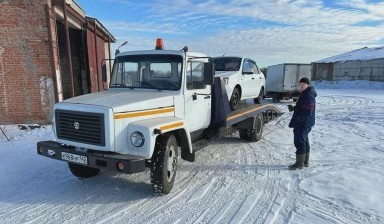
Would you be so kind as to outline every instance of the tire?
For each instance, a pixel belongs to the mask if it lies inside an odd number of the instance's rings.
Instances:
[[[100,173],[100,169],[88,167],[76,164],[70,163],[68,163],[69,168],[72,174],[77,177],[82,178],[90,178],[95,176]]]
[[[236,110],[237,109],[241,98],[240,91],[236,86],[231,96],[230,103],[230,107],[232,111]]]
[[[154,154],[151,162],[151,181],[153,188],[156,193],[165,194],[169,194],[174,184],[177,169],[177,165],[179,154],[179,147],[177,143],[176,137],[172,134],[164,134],[163,136],[159,136],[156,143],[155,148]]]
[[[262,135],[264,123],[264,119],[262,114],[258,114],[255,118],[254,123],[254,127],[256,128],[248,129],[240,129],[239,132],[240,138],[247,141],[256,142],[262,139]]]
[[[264,94],[264,88],[262,87],[260,91],[259,96],[256,98],[254,98],[254,103],[257,104],[261,104],[263,100]]]
[[[279,103],[280,102],[280,98],[279,94],[274,94],[272,98],[272,101],[275,103]]]

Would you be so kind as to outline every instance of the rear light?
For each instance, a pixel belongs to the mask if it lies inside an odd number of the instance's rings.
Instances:
[[[122,162],[118,162],[116,165],[116,166],[119,171],[123,171],[125,167],[124,163]]]
[[[43,154],[44,150],[45,149],[41,146],[39,146],[38,149],[39,154]]]
[[[158,38],[156,41],[156,48],[154,49],[159,50],[163,50],[164,48],[164,46],[162,38]]]

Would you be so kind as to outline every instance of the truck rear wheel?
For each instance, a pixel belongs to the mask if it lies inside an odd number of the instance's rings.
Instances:
[[[164,134],[163,136],[159,136],[157,140],[153,157],[151,167],[151,181],[153,188],[156,193],[164,194],[168,194],[171,190],[174,184],[177,169],[177,165],[179,153],[179,147],[177,143],[176,137],[172,134]]]
[[[274,94],[272,98],[272,102],[277,103],[281,102],[280,101],[280,95],[278,94]]]
[[[70,163],[68,163],[69,168],[72,174],[77,177],[84,178],[90,178],[95,176],[100,173],[100,169],[88,167],[76,164]]]
[[[254,123],[254,128],[250,129],[240,129],[239,132],[240,138],[247,141],[257,142],[258,141],[262,138],[263,127],[264,123],[263,115],[262,114],[258,114],[255,118]]]

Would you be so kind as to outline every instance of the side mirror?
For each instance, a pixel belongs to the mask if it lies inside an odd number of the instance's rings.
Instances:
[[[215,70],[214,69],[214,65],[212,61],[212,59],[208,59],[210,60],[206,63],[204,63],[204,84],[207,85],[213,85],[214,78],[214,74]]]
[[[128,41],[123,42],[118,48],[117,48],[115,52],[115,56],[120,53],[120,50],[119,50],[121,47],[126,45],[127,43],[128,45]]]

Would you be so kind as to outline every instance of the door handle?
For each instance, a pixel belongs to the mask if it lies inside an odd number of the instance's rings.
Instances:
[[[209,96],[205,96],[204,99],[209,99],[211,97]]]
[[[256,78],[251,78],[253,80]]]

